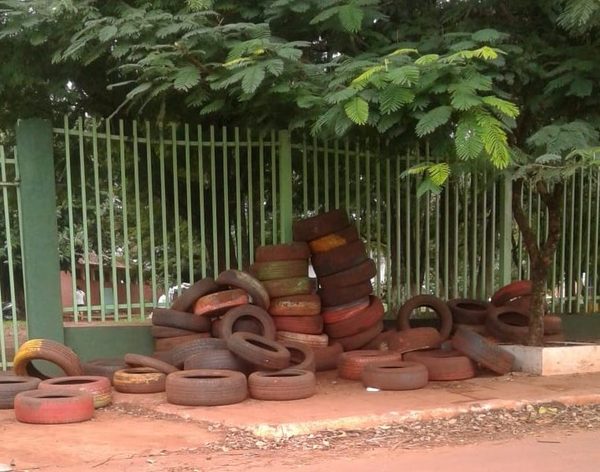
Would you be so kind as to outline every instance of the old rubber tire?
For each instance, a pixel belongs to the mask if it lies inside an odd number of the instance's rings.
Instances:
[[[322,306],[326,307],[346,304],[363,298],[370,295],[373,291],[373,287],[370,280],[366,280],[354,285],[350,285],[342,287],[332,287],[324,289],[320,289],[318,293],[321,299]]]
[[[182,336],[167,338],[154,338],[154,347],[155,351],[168,351],[172,350],[178,346],[197,340],[205,339],[210,337],[210,333],[199,333],[192,335]]]
[[[166,374],[160,372],[155,369],[144,367],[137,367],[119,370],[114,375],[113,381],[114,387],[118,392],[139,394],[146,393],[157,393],[165,391],[165,384]]]
[[[350,224],[346,210],[342,209],[336,209],[314,216],[294,221],[292,229],[294,241],[311,241],[332,233],[342,230]]]
[[[312,371],[313,373],[316,368],[316,364],[314,350],[309,346],[303,344],[290,341],[284,341],[280,343],[290,351],[290,364],[289,368]]]
[[[35,390],[22,392],[16,395],[14,402],[14,407],[16,419],[21,422],[33,424],[65,424],[85,421],[91,419],[94,414],[94,404],[92,395],[82,392],[60,389],[54,390]]]
[[[382,333],[363,347],[367,349],[392,350],[402,352],[408,352],[423,349],[435,348],[441,345],[442,341],[440,334],[436,329],[428,327],[421,327],[398,331],[387,331]]]
[[[277,331],[277,341],[282,342],[289,341],[299,343],[308,346],[312,348],[319,348],[326,347],[329,343],[329,337],[325,334],[314,335],[298,333],[286,331]]]
[[[125,354],[124,359],[128,366],[135,367],[146,367],[151,368],[163,373],[167,374],[178,371],[179,369],[172,365],[168,363],[152,357],[136,354],[127,353],[129,354]]]
[[[315,294],[310,294],[306,295],[297,295],[272,299],[268,312],[273,316],[315,316],[320,314],[321,310],[321,300],[319,296]]]
[[[433,349],[435,350],[418,351],[410,352],[403,355],[403,360],[420,363],[426,366],[429,374],[429,380],[434,381],[453,381],[469,379],[476,376],[475,365],[472,360],[457,351],[451,350]]]
[[[295,277],[263,281],[263,284],[268,293],[271,298],[276,298],[297,295],[303,295],[313,293],[313,285],[311,279],[305,276],[301,277]]]
[[[397,352],[376,350],[356,350],[344,352],[340,355],[338,361],[338,377],[350,380],[360,380],[364,368],[371,363],[378,362],[398,361],[402,360],[402,354]]]
[[[34,360],[43,360],[51,362],[55,364],[64,371],[67,376],[76,376],[83,375],[83,368],[79,358],[75,352],[62,344],[52,340],[44,339],[32,339],[21,345],[15,356],[13,363],[13,370],[16,375],[36,377],[44,380],[49,378],[37,369],[31,362]]]
[[[272,318],[278,331],[286,331],[304,334],[310,334],[317,335],[323,333],[323,318],[318,314],[317,316],[277,316]]]
[[[358,240],[351,243],[336,248],[326,252],[316,254],[312,256],[311,261],[315,272],[318,278],[331,275],[351,268],[360,264],[368,259],[365,245],[362,241]]]
[[[219,290],[219,287],[212,278],[208,277],[194,283],[186,290],[185,290],[172,302],[171,309],[175,311],[184,312],[190,312],[196,301],[196,300],[204,296]],[[178,327],[186,328],[181,326],[173,326]]]
[[[246,319],[252,319],[257,321],[261,327],[261,331],[260,335],[272,340],[275,340],[276,327],[272,318],[262,307],[246,304],[230,309],[221,319],[218,336],[226,340],[236,331],[236,324],[240,321]]]
[[[530,318],[527,312],[518,308],[508,305],[499,307],[491,306],[488,312],[485,326],[488,332],[501,341],[522,344],[526,341],[529,331],[529,322]]]
[[[340,343],[345,351],[349,351],[359,349],[367,344],[383,331],[383,321],[381,321],[364,331],[360,333],[350,336],[338,338],[331,338],[331,341]]]
[[[371,327],[383,319],[384,313],[384,306],[378,297],[372,296],[370,299],[370,305],[366,308],[357,312],[350,318],[334,323],[328,324],[325,329],[326,332],[330,337],[337,338],[355,335]]]
[[[222,315],[231,308],[249,303],[249,297],[247,291],[240,289],[230,289],[206,295],[198,299],[195,303],[193,309],[194,314],[200,316],[205,316],[214,317]]]
[[[297,400],[312,397],[316,392],[316,377],[312,371],[291,368],[276,372],[255,372],[250,375],[248,379],[249,392],[251,397],[260,400],[274,400],[278,401]]]
[[[485,323],[487,310],[491,303],[473,299],[457,298],[448,301],[447,304],[452,314],[453,322],[459,324],[481,325]]]
[[[112,382],[114,373],[117,371],[127,367],[127,365],[123,358],[101,358],[99,359],[95,359],[82,363],[83,374],[89,376],[102,376],[108,378]]]
[[[41,390],[50,390],[52,391],[63,390],[88,393],[93,397],[94,408],[100,408],[109,405],[112,401],[112,388],[111,383],[106,377],[100,376],[73,376],[71,377],[59,377],[45,380],[41,382],[38,387]]]
[[[248,332],[256,334],[262,335],[263,331],[263,327],[256,319],[252,318],[242,318],[235,322],[233,331],[236,332],[240,331],[243,332]],[[212,325],[211,332],[212,336],[218,338],[222,338],[223,333],[222,330],[222,324],[223,326],[222,318],[212,320]]]
[[[260,281],[248,273],[237,270],[231,269],[220,273],[216,280],[218,285],[238,288],[246,291],[251,296],[251,303],[264,309],[268,309],[270,302],[270,295]]]
[[[2,375],[0,378],[0,409],[12,409],[14,405],[14,399],[17,394],[24,391],[34,390],[38,388],[38,384],[40,383],[40,379],[34,377],[18,376],[6,376]]]
[[[311,241],[308,243],[311,253],[315,254],[328,251],[337,247],[350,243],[359,239],[359,234],[355,224],[351,224],[339,231],[325,235],[321,237]]]
[[[290,363],[290,352],[282,344],[255,334],[238,332],[231,335],[227,340],[227,346],[229,350],[244,360],[258,367],[273,370],[278,370],[287,368]]]
[[[308,274],[308,260],[305,259],[301,260],[291,260],[262,262],[256,262],[250,266],[250,273],[260,281],[264,281],[297,277],[306,277]]]
[[[470,324],[461,324],[453,323],[453,329],[455,333],[460,327],[467,329],[468,329],[477,333],[483,336],[486,336],[490,334],[487,329],[485,324],[480,325]]]
[[[544,335],[547,336],[559,335],[563,332],[562,325],[562,320],[560,316],[556,315],[551,315],[549,314],[544,316],[543,320],[544,324]]]
[[[188,336],[198,334],[198,331],[194,331],[176,328],[164,326],[155,326],[157,325],[151,327],[151,333],[152,337],[157,338],[168,338],[173,337]]]
[[[514,356],[496,344],[481,336],[469,330],[463,328],[459,328],[452,339],[452,347],[470,358],[474,361],[499,374],[505,374],[511,371],[514,363]]]
[[[248,390],[246,377],[243,373],[229,370],[197,369],[172,373],[167,377],[166,386],[167,401],[173,404],[189,406],[210,406],[227,405],[242,402],[247,398]]]
[[[495,306],[503,306],[511,300],[519,297],[531,295],[532,293],[532,283],[528,280],[519,280],[521,281],[516,281],[502,287],[493,294],[491,298],[491,304]]]
[[[428,295],[418,295],[411,298],[404,303],[399,310],[397,320],[397,326],[398,330],[403,330],[410,329],[410,315],[416,308],[425,307],[431,308],[438,316],[441,324],[440,333],[442,340],[448,339],[452,330],[452,315],[446,302],[434,296]]]
[[[255,262],[261,262],[283,261],[292,260],[307,260],[310,256],[310,250],[306,242],[294,242],[281,244],[260,246],[256,248],[255,255]]]
[[[315,359],[315,368],[317,372],[323,371],[332,370],[336,369],[339,360],[339,356],[343,353],[343,347],[338,343],[333,343],[333,344],[320,348],[313,348]]]
[[[382,390],[398,391],[419,389],[425,387],[428,382],[428,373],[427,368],[423,365],[418,363],[401,361],[389,362],[373,363],[367,366],[363,371],[362,378],[363,384],[367,387],[376,388]]]
[[[322,289],[328,289],[336,287],[342,287],[357,284],[361,282],[370,280],[376,276],[377,270],[375,261],[370,258],[357,265],[343,271],[319,278],[319,283]]]
[[[346,304],[329,307],[324,307],[321,312],[321,317],[322,315],[325,324],[335,323],[350,318],[355,315],[355,313],[367,308],[371,302],[369,295],[353,302]]]
[[[227,349],[207,349],[200,353],[187,357],[184,363],[184,370],[208,369],[229,370],[247,373],[250,369],[250,365]]]
[[[152,315],[152,323],[156,326],[163,326],[198,332],[208,332],[210,329],[210,320],[206,317],[197,316],[189,312],[177,311],[172,309],[158,308],[154,308]]]
[[[227,349],[227,344],[225,340],[216,338],[205,338],[203,339],[198,339],[188,343],[175,347],[171,352],[172,364],[178,368],[183,368],[185,360],[192,355],[201,353],[207,349]]]

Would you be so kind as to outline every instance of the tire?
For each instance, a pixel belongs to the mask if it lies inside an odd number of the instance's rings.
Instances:
[[[452,330],[452,315],[448,306],[444,301],[436,297],[429,295],[418,295],[411,298],[404,303],[399,310],[397,320],[398,331],[403,330],[410,329],[410,315],[414,309],[422,307],[429,307],[436,313],[439,318],[441,323],[440,334],[442,341],[448,339]]]
[[[428,382],[428,373],[427,368],[423,365],[418,363],[401,361],[390,362],[374,363],[367,366],[364,370],[362,376],[362,380],[365,387],[376,388],[382,390],[390,390],[394,391],[413,390],[422,388],[426,386]]]
[[[163,373],[167,374],[178,371],[179,369],[168,363],[151,357],[137,354],[125,354],[124,359],[127,364],[132,367],[144,367],[151,368]]]
[[[372,296],[370,299],[370,305],[364,309],[355,313],[352,317],[335,323],[328,324],[325,329],[326,333],[331,337],[336,338],[351,336],[359,333],[367,329],[376,324],[383,319],[384,313],[384,308],[382,303],[378,297]]]
[[[144,367],[131,368],[123,369],[115,373],[113,381],[115,390],[119,392],[136,394],[155,393],[163,392],[165,389],[165,384],[166,374],[150,368]]]
[[[290,363],[290,352],[281,344],[263,337],[249,333],[233,333],[227,340],[227,345],[228,349],[239,357],[255,366],[272,370],[278,370],[287,368]]]
[[[453,323],[453,328],[454,332],[461,327],[473,331],[478,334],[482,336],[486,336],[489,334],[485,324],[480,325],[468,324],[461,324]]]
[[[38,370],[31,362],[34,360],[44,360],[55,364],[64,371],[67,376],[78,376],[83,375],[83,368],[77,354],[69,348],[58,342],[46,339],[32,339],[21,345],[14,358],[13,365],[14,373],[19,376],[27,376],[36,377],[44,380],[50,378]]]
[[[250,273],[260,281],[264,281],[297,277],[306,277],[308,273],[308,262],[307,258],[302,260],[291,260],[262,262],[256,262],[250,266]]]
[[[264,331],[263,326],[256,319],[252,318],[240,318],[234,325],[234,332],[249,332],[255,334],[262,335]],[[218,338],[222,338],[223,333],[222,330],[223,320],[224,319],[221,318],[213,320],[211,332],[212,336]]]
[[[151,357],[155,359],[157,359],[167,363],[173,365],[172,352],[171,350],[167,351],[155,351],[153,352]],[[125,365],[121,368],[127,368],[127,365]],[[119,370],[121,369],[116,369]]]
[[[114,373],[118,370],[128,367],[123,358],[114,358],[110,359],[106,358],[104,359],[97,359],[82,363],[83,375],[90,376],[102,376],[108,378],[112,382]]]
[[[320,278],[344,271],[360,264],[368,259],[365,246],[362,241],[358,240],[351,243],[336,248],[329,251],[313,255],[311,261],[315,272],[318,278]]]
[[[228,370],[196,369],[172,373],[167,378],[166,385],[167,401],[173,404],[189,406],[208,406],[227,405],[242,402],[247,398],[248,392],[246,376],[242,373]]]
[[[319,278],[319,283],[322,289],[328,289],[336,287],[342,287],[350,285],[355,285],[361,282],[370,280],[375,277],[377,272],[376,265],[373,259],[369,258],[355,266],[351,267],[350,268],[333,274]]]
[[[293,277],[289,278],[264,281],[263,284],[270,297],[275,298],[297,295],[311,294],[313,290],[312,282],[308,277],[304,276],[305,277]]]
[[[312,348],[309,346],[294,342],[288,341],[284,341],[280,343],[290,351],[290,368],[314,372],[316,368],[315,354]]]
[[[294,241],[311,241],[332,233],[342,230],[350,224],[347,213],[344,209],[337,209],[314,216],[295,221],[292,228]]]
[[[219,337],[226,340],[236,331],[235,327],[239,321],[246,319],[251,319],[256,321],[260,325],[261,329],[260,335],[271,340],[275,340],[276,331],[276,327],[273,320],[263,308],[252,305],[241,305],[230,310],[222,317],[219,329]]]
[[[370,305],[370,297],[368,296],[350,303],[341,305],[323,308],[320,315],[322,316],[325,324],[330,324],[342,321],[352,317],[358,312],[366,308]]]
[[[436,349],[434,350],[409,352],[403,355],[403,360],[418,363],[425,365],[428,371],[429,380],[434,381],[453,381],[469,379],[475,377],[476,373],[475,369],[475,365],[472,360],[456,351]]]
[[[321,316],[317,315],[318,316],[278,316],[272,318],[278,331],[287,331],[296,333],[317,335],[323,333],[323,320]]]
[[[453,323],[475,325],[483,325],[485,322],[488,308],[491,304],[488,302],[471,299],[458,298],[447,301],[447,303],[452,315]]]
[[[168,338],[156,338],[154,341],[154,345],[155,351],[170,351],[176,347],[196,340],[205,339],[210,337],[210,333],[198,333],[193,335],[183,336]]]
[[[314,335],[290,332],[286,331],[277,331],[277,340],[280,342],[284,342],[289,341],[305,345],[315,349],[325,347],[329,344],[329,338],[326,334]]]
[[[18,376],[0,376],[0,409],[13,409],[14,405],[14,399],[17,394],[24,391],[34,390],[38,388],[38,384],[40,383],[40,379],[32,377]]]
[[[501,341],[523,344],[527,338],[529,330],[529,316],[527,312],[511,306],[506,306],[498,307],[492,306],[488,311],[488,315],[486,321],[486,328],[488,332]]]
[[[310,250],[308,245],[304,242],[293,242],[291,243],[260,246],[256,248],[255,255],[255,262],[268,262],[277,261],[300,260],[307,260],[310,256]]]
[[[206,295],[198,299],[194,305],[193,311],[195,315],[213,317],[220,316],[230,309],[242,305],[249,304],[249,297],[247,291],[240,289],[231,289]]]
[[[509,302],[509,301],[518,297],[527,296],[532,294],[532,283],[528,280],[519,280],[521,281],[516,281],[504,286],[494,293],[491,298],[491,304],[498,307],[504,305]]]
[[[75,392],[83,392],[92,395],[93,399],[94,408],[99,408],[107,406],[112,402],[112,390],[111,383],[106,377],[100,376],[76,376],[72,377],[59,377],[42,381],[38,387],[41,390],[47,390],[52,391],[63,390]]]
[[[345,351],[349,351],[359,349],[367,344],[383,331],[383,320],[374,325],[370,328],[358,334],[350,336],[339,338],[332,338],[331,341],[340,343]]]
[[[248,385],[250,396],[256,399],[269,401],[274,400],[278,401],[297,400],[312,397],[316,392],[316,378],[313,372],[294,368],[275,372],[255,372],[250,375],[248,379]]]
[[[428,327],[422,327],[420,328],[412,328],[407,330],[397,331],[387,331],[382,333],[363,347],[367,349],[392,350],[404,353],[416,350],[436,348],[440,346],[442,342],[440,334],[436,329]]]
[[[337,247],[342,246],[359,239],[359,234],[355,224],[350,224],[342,230],[332,233],[326,235],[311,241],[308,243],[311,253],[314,254],[326,252]]]
[[[94,404],[92,395],[88,393],[79,392],[61,389],[51,390],[35,390],[22,392],[16,395],[14,402],[15,415],[17,420],[21,422],[33,424],[63,424],[80,422],[88,420],[92,418],[94,414]]]
[[[260,281],[248,273],[237,270],[230,269],[220,273],[216,280],[217,285],[233,287],[244,290],[250,295],[251,303],[264,309],[268,309],[270,302],[270,297],[267,291]]]
[[[151,326],[151,333],[152,337],[157,338],[168,338],[173,337],[188,336],[197,334],[199,332],[195,331],[163,326]]]
[[[338,377],[350,380],[360,380],[364,369],[369,364],[375,362],[390,362],[402,360],[402,354],[397,352],[388,352],[377,350],[355,350],[342,353],[339,357],[338,364]]]
[[[328,346],[320,348],[314,348],[313,350],[315,358],[315,367],[317,372],[331,370],[333,370],[337,368],[339,357],[343,352],[343,347],[338,343],[334,343]]]
[[[532,298],[534,298],[530,295],[524,295],[526,296],[521,296],[510,300],[501,306],[510,306],[518,308],[528,312],[531,312]],[[543,310],[545,314],[548,310],[547,304],[544,300],[543,305]]]
[[[152,323],[156,326],[162,326],[198,332],[208,332],[210,329],[210,320],[206,317],[197,316],[192,313],[173,310],[172,309],[154,308],[152,315]]]
[[[200,339],[175,347],[171,352],[172,364],[178,368],[183,368],[185,360],[192,355],[202,353],[207,349],[227,349],[227,344],[225,340],[214,338],[203,338],[205,339]]]
[[[562,325],[562,320],[560,316],[556,315],[545,315],[543,320],[544,322],[544,335],[547,336],[559,335],[563,332]]]
[[[250,365],[238,357],[227,349],[206,349],[201,353],[190,356],[184,361],[184,370],[211,369],[236,371],[245,373],[250,370]]]
[[[315,294],[310,294],[308,295],[296,295],[287,297],[275,298],[271,300],[271,304],[269,310],[270,315],[275,316],[315,316],[320,314],[321,310],[321,300],[319,296]]]
[[[321,299],[322,305],[326,307],[346,304],[363,298],[370,295],[373,291],[373,287],[370,280],[366,280],[357,284],[343,287],[335,287],[324,289],[320,289],[318,293]]]
[[[476,362],[499,374],[505,374],[511,371],[514,363],[514,356],[489,340],[473,332],[463,328],[459,328],[452,339],[452,347]]]
[[[219,288],[213,279],[208,277],[196,282],[187,289],[182,292],[172,303],[171,310],[181,312],[190,312],[197,299],[214,292],[218,292]],[[177,328],[181,326],[173,326]]]

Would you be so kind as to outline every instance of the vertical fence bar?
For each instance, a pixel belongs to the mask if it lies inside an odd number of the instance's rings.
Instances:
[[[329,141],[325,140],[323,144],[324,150],[324,160],[323,158],[324,165],[324,173],[323,177],[324,183],[324,210],[329,212],[329,195],[330,191],[329,184]]]
[[[392,252],[391,254],[392,242],[391,219],[391,179],[390,175],[391,171],[390,160],[388,156],[385,160],[385,171],[386,193],[386,250],[386,263],[385,265],[386,269],[385,273],[386,289],[386,299],[387,309],[391,310],[393,280],[391,276]]]
[[[228,184],[229,180],[228,169],[228,148],[227,129],[224,125],[222,128],[222,157],[223,161],[222,165],[223,173],[223,182],[224,228],[225,262],[225,268],[230,269],[230,232],[229,209],[229,191]],[[215,277],[217,274],[215,271]]]
[[[302,154],[302,185],[303,207],[303,214],[306,215],[308,211],[308,153],[306,135],[303,135]]]
[[[265,245],[265,208],[266,204],[265,189],[265,181],[264,176],[265,172],[264,159],[264,144],[263,137],[262,133],[259,137],[259,167],[260,171],[259,176],[260,205],[260,237],[261,245]]]
[[[355,185],[355,192],[356,218],[356,222],[359,235],[361,230],[361,214],[360,191],[360,183],[361,179],[360,174],[360,154],[358,141],[355,146],[355,174],[356,178]],[[369,236],[367,234],[367,241]]]
[[[241,197],[240,154],[240,139],[239,128],[235,126],[234,131],[235,146],[234,151],[235,168],[236,190],[236,251],[237,269],[241,271],[243,260],[243,243],[242,239],[243,235],[242,224],[242,215],[241,211],[242,207]]]
[[[469,189],[466,178],[465,181],[463,205],[463,288],[462,295],[464,298],[468,298],[469,281],[468,262],[469,258],[468,245],[468,227],[469,229],[468,220],[468,203]],[[471,181],[469,178],[468,182],[471,183]]]
[[[496,194],[497,182],[494,175],[494,180],[492,186],[492,192],[491,215],[491,231],[492,235],[491,254],[490,268],[492,285],[489,289],[490,293],[494,291],[495,287],[494,283],[495,281],[494,277],[496,272],[496,264],[495,251],[497,242],[496,225]],[[486,300],[487,298],[488,293],[486,293]]]
[[[117,266],[115,261],[116,247],[116,243],[115,214],[114,209],[115,201],[112,168],[112,144],[110,120],[106,120],[105,126],[106,142],[107,164],[107,183],[108,189],[109,211],[110,248],[110,257],[112,284],[113,296],[113,319],[118,320],[118,287]]]
[[[92,119],[92,142],[93,162],[94,184],[94,193],[96,217],[97,247],[98,269],[99,288],[100,314],[101,321],[105,321],[106,314],[104,284],[105,286],[104,265],[104,254],[102,228],[102,214],[100,194],[100,168],[98,144],[97,125],[96,120]]]
[[[212,238],[213,248],[212,275],[216,277],[219,265],[218,260],[218,255],[217,210],[216,178],[216,162],[215,133],[214,126],[210,125],[210,151],[211,173],[211,193],[212,215]]]
[[[585,274],[584,295],[584,312],[590,311],[589,298],[591,286],[590,285],[590,257],[591,249],[590,245],[591,239],[591,220],[592,210],[593,188],[592,172],[589,169],[587,186],[588,188],[586,228]],[[596,283],[595,279],[592,283]]]
[[[253,190],[253,173],[252,150],[252,137],[251,130],[247,129],[246,133],[247,151],[247,174],[248,196],[248,239],[249,261],[251,265],[254,261],[254,213]]]
[[[482,235],[481,239],[482,243],[481,262],[481,286],[477,297],[481,300],[486,298],[487,291],[486,290],[487,254],[487,189],[487,170],[485,170],[483,177],[483,188],[482,211],[481,210],[482,218]]]
[[[293,196],[292,191],[293,182],[292,175],[292,160],[291,147],[289,133],[286,129],[278,132],[279,152],[279,201],[281,234],[281,242],[286,243],[292,241],[292,230],[293,208],[292,200]]]
[[[69,228],[69,247],[70,257],[71,279],[71,292],[73,315],[73,322],[79,322],[79,307],[76,301],[76,297],[77,285],[76,287],[77,272],[76,268],[77,264],[77,258],[75,252],[74,222],[73,207],[72,180],[70,140],[70,134],[68,118],[65,114],[63,129],[64,129],[65,149],[65,163],[67,182],[67,201]]]
[[[273,130],[270,134],[271,172],[271,194],[272,216],[272,238],[273,244],[278,244],[278,227],[277,204],[277,159],[276,142],[275,133]]]
[[[435,211],[434,210],[435,220],[434,228],[435,238],[435,243],[433,247],[434,253],[434,273],[433,275],[435,283],[435,288],[434,295],[438,297],[440,296],[440,279],[439,275],[440,265],[440,226],[441,210],[440,206],[441,193],[440,194],[434,195]],[[438,165],[440,160],[439,155],[436,155],[435,162]],[[428,158],[429,160],[429,142],[427,142]]]
[[[371,231],[371,178],[370,180],[371,172],[371,164],[370,143],[367,139],[365,146],[365,182],[366,186],[365,191],[365,207],[366,231],[367,251],[372,251],[372,246],[371,242],[372,238]]]
[[[186,206],[187,222],[186,220],[187,232],[188,258],[188,282],[191,283],[195,282],[194,271],[193,231],[194,225],[192,211],[192,198],[191,175],[191,149],[189,125],[186,123],[184,127],[185,155],[185,174],[186,196]],[[203,207],[200,212],[203,213]]]
[[[566,302],[566,290],[567,282],[565,279],[566,266],[565,268],[566,246],[566,216],[567,196],[568,184],[566,181],[563,196],[563,209],[561,217],[561,223],[562,233],[561,238],[560,283],[560,288],[559,292],[560,300],[560,312],[564,313]]]
[[[91,297],[90,274],[89,251],[88,225],[87,210],[87,190],[85,152],[83,129],[83,121],[80,116],[77,123],[78,130],[79,154],[81,193],[82,223],[83,239],[83,259],[85,275],[85,282],[86,304],[87,320],[91,321],[92,317],[91,310]]]
[[[577,256],[577,274],[574,282],[577,284],[577,290],[575,300],[575,312],[579,314],[581,302],[582,278],[582,244],[584,227],[583,226],[583,213],[584,203],[583,199],[584,189],[584,174],[581,169],[579,172],[579,190],[578,219]]]
[[[593,310],[597,310],[600,311],[600,304],[597,297],[598,296],[597,287],[599,286],[598,273],[599,262],[598,255],[600,232],[600,168],[596,174],[596,195],[595,199],[596,205],[594,222],[595,220],[594,241],[594,253],[593,257],[594,265],[592,280],[593,281],[592,288],[592,298],[594,305]],[[593,173],[591,169],[589,173]]]
[[[443,295],[444,299],[449,300],[449,239],[450,235],[449,230],[449,221],[450,213],[449,209],[450,191],[450,182],[447,182],[446,186],[443,191],[444,193],[444,261],[443,265],[444,277],[444,291]]]
[[[145,125],[146,153],[147,179],[148,201],[148,210],[150,234],[150,261],[151,273],[152,299],[153,305],[157,303],[158,296],[157,292],[156,267],[156,246],[155,235],[154,212],[153,180],[152,161],[152,144],[150,123],[146,120]]]
[[[128,210],[127,193],[127,174],[125,166],[125,146],[124,125],[123,120],[119,120],[120,157],[121,181],[121,198],[122,210],[123,232],[123,252],[125,271],[125,281],[126,305],[127,320],[131,321],[132,316],[131,303],[131,277],[130,268],[129,245]]]
[[[313,209],[316,213],[319,208],[319,185],[318,162],[318,141],[315,135],[313,138],[313,199]]]
[[[459,220],[460,216],[459,209],[459,183],[455,183],[453,186],[454,202],[454,241],[453,248],[454,246],[453,283],[453,297],[455,298],[459,296],[459,286],[458,282],[459,272]]]
[[[410,190],[411,186],[411,180],[407,175],[406,180],[405,207],[406,208],[405,241],[406,275],[406,285],[407,289],[406,297],[410,298],[413,294],[411,283],[412,278],[411,273],[412,268],[411,263],[411,228],[410,224],[411,220]],[[406,159],[406,169],[410,169],[411,165],[410,152],[411,151],[407,150]]]
[[[568,193],[571,197],[570,216],[569,256],[568,279],[569,282],[568,287],[568,307],[569,313],[573,313],[573,300],[574,296],[573,289],[574,253],[574,248],[575,204],[575,197],[574,193],[576,185],[576,176],[573,174],[571,189]]]
[[[335,149],[334,150],[334,184],[335,188],[334,193],[334,198],[335,208],[339,208],[340,204],[340,178],[339,155],[339,141],[336,139],[334,142]]]
[[[402,255],[401,220],[401,199],[400,176],[400,157],[399,153],[395,157],[395,173],[394,177],[396,202],[395,228],[396,232],[396,272],[397,276],[396,285],[397,289],[396,300],[397,306],[400,306],[401,300],[402,269],[401,268]]]
[[[159,126],[159,152],[160,174],[161,207],[162,237],[163,263],[163,272],[164,276],[163,283],[165,298],[165,302],[168,306],[170,293],[169,268],[168,251],[169,245],[167,228],[166,193],[166,174],[164,128],[161,122]]]
[[[421,267],[421,199],[417,196],[415,199],[415,276],[416,294],[421,294],[422,290]],[[421,163],[421,158],[419,146],[417,144],[416,151],[416,164],[417,166]],[[417,190],[421,181],[419,177],[415,175]]]
[[[198,184],[200,213],[200,237],[201,273],[202,278],[205,278],[207,274],[207,257],[206,234],[206,226],[205,217],[206,213],[205,198],[205,182],[204,177],[205,173],[204,168],[204,149],[203,130],[202,126],[198,125],[196,130],[197,134],[198,150]]]
[[[500,265],[499,284],[502,286],[508,284],[511,279],[511,260],[512,238],[512,180],[508,177],[504,177],[501,184],[500,207],[500,242],[499,249]]]
[[[134,179],[135,210],[136,224],[136,249],[138,290],[139,310],[140,318],[145,319],[145,303],[143,261],[141,226],[142,223],[141,218],[140,196],[139,179],[139,139],[138,134],[137,121],[134,120],[132,124],[133,140]]]
[[[376,257],[377,265],[379,266],[381,259],[381,168],[381,160],[378,153],[375,160],[375,165],[376,205]],[[380,294],[381,284],[381,275],[379,270],[377,270],[376,279],[376,293]]]
[[[431,289],[430,284],[430,215],[431,211],[430,210],[432,198],[431,192],[429,191],[424,195],[425,207],[425,235],[424,239],[425,251],[425,265],[423,278],[425,283],[425,291],[428,295]],[[428,144],[426,142],[425,153],[425,161],[429,161],[430,159]]]
[[[473,211],[472,222],[473,220],[472,229],[472,237],[471,266],[471,298],[476,298],[477,282],[477,258],[478,248],[477,227],[478,213],[477,209],[478,177],[475,173],[471,182],[472,190],[472,203]]]

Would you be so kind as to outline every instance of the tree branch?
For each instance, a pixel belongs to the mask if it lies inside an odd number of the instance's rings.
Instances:
[[[522,235],[525,246],[532,262],[536,261],[540,258],[540,253],[535,234],[528,221],[519,199],[523,185],[523,179],[519,179],[514,182],[512,197],[512,203],[513,215],[518,225]]]
[[[550,259],[555,252],[561,233],[561,219],[564,185],[563,182],[555,184],[552,195],[548,195],[548,202],[546,202],[548,210],[548,236],[546,241],[541,248],[541,257],[549,264]]]

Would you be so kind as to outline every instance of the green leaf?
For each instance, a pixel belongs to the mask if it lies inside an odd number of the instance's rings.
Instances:
[[[499,98],[494,96],[488,96],[480,99],[485,103],[491,106],[499,111],[505,115],[512,118],[516,118],[519,114],[519,110],[517,106],[511,102]]]
[[[399,85],[413,85],[417,83],[420,76],[420,72],[419,68],[413,65],[406,65],[390,70],[387,74],[388,79],[393,83]]]
[[[358,93],[358,89],[352,87],[348,87],[330,94],[325,97],[326,102],[331,104],[335,104],[346,100],[350,98]]]
[[[579,97],[586,97],[592,95],[593,85],[592,81],[585,79],[580,78],[576,78],[572,83],[566,95],[571,95]]]
[[[510,160],[510,155],[507,141],[507,137],[500,121],[491,115],[481,109],[476,115],[475,118],[480,128],[480,132],[485,150],[488,154],[493,165],[500,169],[506,168]]]
[[[352,80],[351,85],[358,89],[362,89],[369,81],[374,74],[386,68],[382,65],[376,65],[369,68],[359,75],[359,76]]]
[[[480,156],[484,149],[484,145],[481,136],[481,129],[477,122],[471,114],[467,114],[460,119],[456,130],[454,142],[458,159],[465,160],[475,159]]]
[[[203,115],[209,114],[220,110],[224,107],[225,103],[225,100],[221,99],[217,99],[209,103],[200,110],[200,114]]]
[[[351,4],[350,4],[339,7],[338,16],[342,25],[344,29],[352,33],[358,32],[361,28],[364,15],[363,11],[359,8]]]
[[[416,132],[419,137],[422,137],[432,132],[439,127],[444,124],[450,119],[452,112],[452,107],[448,106],[441,106],[431,110],[421,117],[416,126]]]
[[[244,76],[242,80],[242,89],[245,93],[250,94],[254,93],[263,81],[265,77],[265,71],[263,65],[259,64],[246,69]]]
[[[364,125],[367,121],[369,116],[369,106],[367,101],[360,97],[356,96],[351,99],[344,105],[344,109],[347,116],[355,123],[360,125]]]
[[[282,60],[277,58],[264,62],[264,66],[267,72],[276,77],[282,74],[284,69],[284,64]]]
[[[414,63],[417,65],[428,65],[437,62],[440,56],[437,54],[429,54],[425,55],[420,57],[421,58],[416,59]]]
[[[471,38],[476,41],[482,43],[491,43],[499,41],[506,38],[508,35],[500,32],[494,29],[488,28],[477,31],[471,35]]]
[[[393,57],[401,55],[418,54],[418,50],[417,49],[407,48],[399,48],[401,49],[397,49],[391,53],[388,54],[387,57]]]
[[[479,96],[472,92],[465,90],[458,90],[452,93],[451,103],[453,107],[461,111],[465,111],[473,107],[481,104],[482,100]]]
[[[128,100],[130,100],[136,96],[145,92],[151,88],[153,84],[150,82],[145,82],[132,89],[126,96]]]
[[[311,19],[310,24],[312,25],[320,23],[321,23],[329,19],[338,13],[340,7],[331,7],[323,11]]]
[[[402,107],[402,106],[412,102],[415,96],[413,92],[406,88],[398,85],[390,85],[381,92],[379,101],[380,103],[380,109],[382,113],[387,114],[396,111]]]
[[[443,185],[448,178],[450,174],[450,168],[449,164],[445,162],[433,164],[428,167],[427,172],[433,184],[439,186]]]
[[[98,39],[102,42],[106,42],[112,39],[117,34],[118,30],[116,26],[112,25],[108,25],[99,30]]]
[[[173,85],[176,90],[186,91],[190,89],[199,83],[200,79],[200,71],[194,66],[188,66],[179,70],[176,75],[174,80]]]
[[[441,186],[437,185],[428,177],[427,177],[421,181],[417,189],[417,197],[419,198],[426,194],[426,193],[431,192],[432,194],[437,195],[441,192]]]

